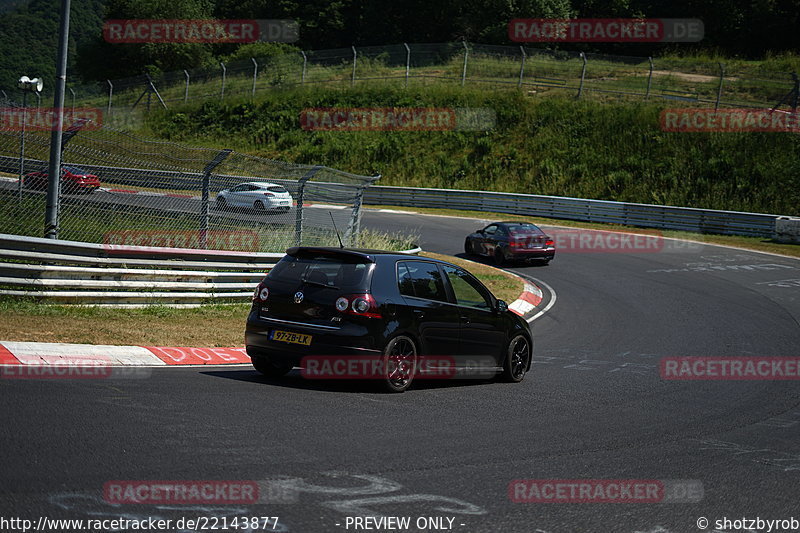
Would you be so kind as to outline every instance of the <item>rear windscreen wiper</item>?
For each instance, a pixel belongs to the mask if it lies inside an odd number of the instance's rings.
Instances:
[[[339,289],[338,287],[321,282],[307,279],[305,278],[299,278],[302,283],[321,287],[326,288],[335,289]]]

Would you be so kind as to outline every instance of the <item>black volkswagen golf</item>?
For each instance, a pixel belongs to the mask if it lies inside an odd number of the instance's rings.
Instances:
[[[256,289],[246,328],[246,348],[255,368],[263,374],[273,377],[283,376],[297,365],[304,371],[332,370],[315,376],[355,378],[354,372],[370,368],[359,375],[379,380],[389,392],[401,392],[407,389],[415,377],[501,374],[506,381],[520,382],[531,367],[532,339],[528,324],[520,317],[509,311],[506,303],[495,298],[481,282],[462,268],[443,261],[383,251],[316,247],[291,247]]]

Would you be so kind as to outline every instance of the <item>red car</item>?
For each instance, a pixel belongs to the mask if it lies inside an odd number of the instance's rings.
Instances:
[[[97,176],[77,167],[71,166],[64,166],[61,171],[62,177],[61,192],[76,192],[80,191],[92,193],[100,187],[100,182]],[[26,188],[45,190],[48,184],[48,172],[33,172],[25,175],[23,183]]]
[[[508,221],[491,224],[467,236],[465,242],[465,250],[466,254],[482,255],[491,258],[499,265],[515,261],[539,261],[546,266],[555,256],[555,247],[553,239],[532,223]]]

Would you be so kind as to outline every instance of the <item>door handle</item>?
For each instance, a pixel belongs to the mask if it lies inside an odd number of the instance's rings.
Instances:
[[[469,324],[470,322],[470,317],[468,316],[461,316],[460,318],[464,323]]]

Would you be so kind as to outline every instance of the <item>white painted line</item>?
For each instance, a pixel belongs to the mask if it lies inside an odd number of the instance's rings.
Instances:
[[[315,203],[313,204],[304,206],[307,208],[322,209],[328,209],[341,210],[348,209],[348,206],[335,205],[325,204],[319,204]]]

